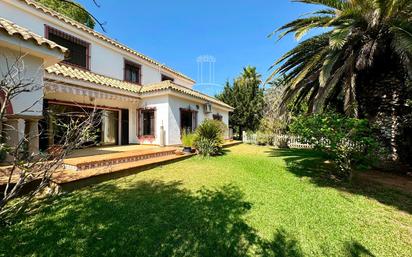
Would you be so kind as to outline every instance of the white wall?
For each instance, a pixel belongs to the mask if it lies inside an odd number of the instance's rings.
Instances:
[[[123,80],[124,58],[142,65],[142,83],[143,85],[161,82],[161,73],[175,78],[175,82],[183,86],[191,87],[195,84],[163,69],[159,69],[159,67],[140,58],[134,55],[124,51],[90,34],[65,23],[42,12],[29,7],[20,1],[14,0],[2,0],[0,3],[0,16],[34,32],[40,35],[45,35],[45,24],[70,34],[83,40],[90,43],[90,56],[91,54],[90,67],[91,71],[103,75],[118,79]]]
[[[212,105],[212,113],[209,114],[209,118],[210,118],[214,117],[211,115],[216,114],[218,114],[222,116],[222,121],[226,126],[226,130],[224,134],[225,139],[229,139],[229,113],[228,111],[218,107],[219,106]]]
[[[139,143],[144,144],[160,144],[160,127],[163,125],[166,131],[165,140],[165,145],[170,145],[168,138],[169,132],[167,128],[169,124],[168,115],[169,110],[168,105],[168,95],[163,95],[161,96],[156,96],[148,98],[142,99],[141,103],[139,108],[156,108],[155,119],[155,140],[153,141],[138,140]],[[135,137],[137,137],[137,129],[136,131]]]
[[[168,141],[170,145],[176,145],[181,144],[180,133],[180,108],[190,109],[199,111],[197,117],[197,122],[199,125],[204,118],[204,113],[201,104],[188,100],[180,98],[173,96],[169,96],[169,125],[168,129],[169,131],[169,135]]]
[[[212,104],[212,113],[205,114],[203,104],[205,102],[192,100],[172,95],[169,98],[169,114],[168,139],[169,145],[176,145],[181,144],[180,135],[180,108],[189,108],[193,110],[197,110],[197,123],[198,125],[203,122],[204,119],[213,119],[213,115],[218,113],[222,116],[222,120],[228,127],[228,111],[220,108]],[[228,136],[228,131],[225,132],[225,138],[229,137]]]
[[[4,78],[10,68],[10,66],[14,68],[15,74],[12,76],[15,82],[28,84],[27,89],[31,89],[31,91],[18,94],[17,96],[11,100],[14,114],[32,116],[42,116],[43,104],[43,79],[44,71],[42,66],[43,64],[43,59],[29,55],[25,55],[23,53],[6,48],[0,46],[0,75],[2,79]],[[20,61],[16,62],[16,60],[23,56]]]

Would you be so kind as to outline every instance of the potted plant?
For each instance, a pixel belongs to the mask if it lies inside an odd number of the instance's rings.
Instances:
[[[195,135],[194,133],[188,133],[184,131],[182,135],[183,152],[186,153],[191,153]]]

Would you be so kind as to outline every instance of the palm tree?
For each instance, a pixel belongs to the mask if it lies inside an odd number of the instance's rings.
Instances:
[[[288,23],[276,31],[281,39],[288,34],[294,34],[296,39],[300,38],[312,29],[320,29],[324,31],[301,42],[297,46],[277,60],[272,67],[274,70],[270,79],[279,74],[285,76],[289,84],[284,93],[281,107],[283,111],[290,102],[297,105],[307,100],[310,112],[319,112],[332,105],[341,105],[344,112],[350,116],[367,118],[375,122],[383,112],[385,117],[382,122],[384,131],[390,128],[389,144],[392,148],[392,159],[398,159],[395,138],[398,133],[399,123],[398,117],[402,108],[402,95],[405,91],[412,74],[412,0],[295,0],[303,3],[321,5],[322,9]]]

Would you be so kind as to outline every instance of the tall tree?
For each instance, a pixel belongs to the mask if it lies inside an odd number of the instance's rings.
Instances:
[[[49,8],[62,14],[90,28],[94,29],[95,25],[95,21],[91,14],[87,12],[85,8],[81,5],[71,0],[35,0],[38,2]]]
[[[404,101],[408,92],[408,86],[412,73],[412,0],[295,0],[299,2],[323,6],[324,8],[286,24],[276,31],[281,33],[280,38],[292,33],[299,39],[310,30],[321,28],[323,32],[303,41],[276,61],[273,67],[277,67],[271,75],[280,74],[285,75],[289,85],[284,93],[282,106],[283,110],[290,102],[297,104],[307,101],[310,112],[319,112],[330,106],[340,105],[346,114],[355,117],[365,117],[380,125],[382,137],[390,149],[393,161],[398,159],[398,137],[400,133],[400,117],[410,111]]]
[[[279,111],[279,106],[282,101],[282,97],[284,89],[287,85],[284,77],[277,77],[272,81],[268,83],[269,87],[265,89],[264,96],[264,102],[263,117],[261,121],[260,128],[261,131],[270,135],[280,133],[284,133],[286,129],[287,124],[289,121],[293,110],[281,113]]]
[[[262,114],[264,104],[263,97],[263,91],[260,86],[262,82],[261,79],[261,75],[257,73],[256,68],[248,66],[244,68],[239,77],[235,79],[233,85],[230,85],[227,81],[223,92],[216,96],[218,99],[234,107],[235,108],[234,112],[230,115],[230,122],[237,132],[241,133],[244,130],[257,130]]]

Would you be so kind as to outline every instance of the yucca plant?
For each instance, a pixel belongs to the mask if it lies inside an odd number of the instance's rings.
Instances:
[[[184,147],[189,147],[191,148],[193,146],[195,138],[195,134],[193,133],[188,133],[185,131],[184,130],[182,134],[182,138],[181,140]]]
[[[211,156],[219,154],[221,152],[224,141],[224,136],[223,134],[225,129],[225,125],[220,121],[215,120],[205,119],[199,126],[196,130],[196,134],[194,144],[200,155],[205,156]]]
[[[381,126],[386,131],[388,143],[392,148],[393,159],[397,158],[395,139],[398,133],[399,125],[399,116],[405,109],[403,104],[404,94],[412,73],[412,0],[295,0],[297,2],[320,5],[324,8],[297,19],[283,26],[276,31],[281,39],[288,34],[294,34],[296,39],[300,38],[312,29],[321,29],[321,32],[303,41],[276,61],[273,66],[273,73],[269,80],[278,75],[285,75],[288,85],[284,93],[280,109],[284,110],[293,105],[299,105],[303,102],[307,102],[309,112],[321,112],[330,106],[343,111],[349,116],[365,118],[375,120],[382,116],[389,117],[381,120]]]

